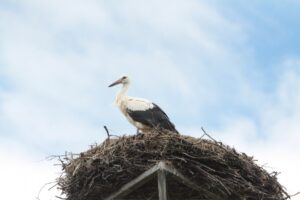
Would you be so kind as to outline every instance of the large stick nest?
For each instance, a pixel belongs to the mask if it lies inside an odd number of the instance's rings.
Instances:
[[[243,153],[241,154],[234,149],[213,140],[200,139],[169,133],[152,133],[130,136],[126,136],[116,139],[108,139],[101,144],[94,146],[89,150],[80,154],[75,158],[68,156],[63,159],[62,164],[64,172],[62,177],[57,181],[60,188],[65,195],[67,200],[98,200],[103,199],[150,168],[157,163],[162,160],[172,164],[178,171],[203,188],[212,192],[224,199],[250,199],[283,200],[289,197],[282,186],[277,182],[276,173],[269,173],[261,167],[256,164],[252,158]],[[174,196],[170,199],[209,199],[203,194],[198,194],[194,192],[188,192],[172,182],[168,188],[168,192]],[[136,199],[158,199],[154,195],[145,197],[150,193],[151,188],[158,186],[150,182],[147,187],[138,190],[133,196]]]

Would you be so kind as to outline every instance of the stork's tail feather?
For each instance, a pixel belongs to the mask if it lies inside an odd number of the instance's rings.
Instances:
[[[174,133],[179,135],[180,134],[175,127],[170,128],[172,129],[166,129]]]
[[[163,124],[162,128],[166,129],[166,130],[170,131],[179,135],[179,133],[176,129],[174,124],[168,120],[167,123]]]
[[[167,130],[179,135],[179,133],[175,127],[175,126],[172,122],[168,121],[167,125],[163,127],[162,128],[166,130]]]
[[[169,130],[179,135],[179,133],[175,127],[175,125],[171,122],[169,120],[170,125],[169,126]]]
[[[181,135],[180,134],[176,129],[169,129],[158,127],[159,128],[155,128],[153,129],[163,134],[166,133],[172,133],[177,135]]]
[[[173,132],[179,135],[181,134],[176,130],[178,129],[174,129]]]
[[[167,132],[177,134],[179,135],[180,134],[177,130],[173,124],[174,123],[169,123],[166,125],[165,123],[163,127],[162,125],[164,124],[160,124],[155,126],[154,125],[150,128],[157,131],[161,133],[165,133]]]

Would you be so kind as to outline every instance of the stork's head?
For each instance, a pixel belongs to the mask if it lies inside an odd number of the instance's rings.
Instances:
[[[128,85],[129,83],[129,78],[127,76],[123,76],[123,77],[114,82],[110,85],[108,86],[111,87],[119,84]]]

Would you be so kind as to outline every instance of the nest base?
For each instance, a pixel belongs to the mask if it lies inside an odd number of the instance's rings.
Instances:
[[[210,195],[213,194],[223,199],[270,199],[282,200],[289,197],[282,186],[278,182],[275,173],[269,174],[266,170],[254,163],[253,158],[243,153],[239,153],[234,149],[213,140],[199,139],[191,137],[179,135],[169,132],[154,132],[146,134],[130,136],[126,136],[116,139],[109,139],[74,158],[67,156],[63,162],[63,167],[64,175],[57,181],[63,193],[67,195],[67,200],[81,200],[85,199],[94,200],[105,199],[161,161],[171,164],[181,174],[204,191],[210,191],[201,193],[193,188],[186,187],[181,185],[182,189],[178,189],[177,181],[172,181],[172,177],[167,176],[168,194],[175,196],[170,199],[212,199]],[[157,199],[157,182],[150,182],[147,187],[142,187],[136,190],[124,197],[131,199],[146,199],[145,195],[150,195],[147,199]]]

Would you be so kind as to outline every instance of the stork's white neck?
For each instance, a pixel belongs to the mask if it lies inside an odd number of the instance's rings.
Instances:
[[[129,86],[128,82],[127,84],[123,84],[122,88],[118,93],[116,97],[116,104],[119,105],[120,105],[121,102],[127,98],[126,94]]]

